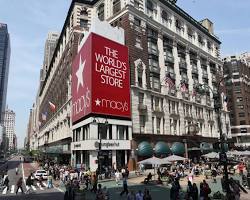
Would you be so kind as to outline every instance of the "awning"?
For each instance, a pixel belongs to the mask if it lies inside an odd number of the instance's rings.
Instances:
[[[138,146],[138,155],[141,156],[145,157],[149,157],[153,155],[153,149],[152,147],[148,142],[145,141],[141,142]]]
[[[169,147],[165,142],[161,141],[160,141],[156,143],[155,148],[155,154],[158,155],[167,155],[171,153],[171,151]]]
[[[174,142],[171,148],[172,153],[175,155],[183,155],[185,152],[185,148],[183,143],[179,142],[175,142],[175,144]]]

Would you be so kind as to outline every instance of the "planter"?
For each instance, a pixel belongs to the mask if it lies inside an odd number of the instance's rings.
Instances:
[[[85,200],[86,198],[86,193],[84,192],[75,192],[74,199],[75,200]]]

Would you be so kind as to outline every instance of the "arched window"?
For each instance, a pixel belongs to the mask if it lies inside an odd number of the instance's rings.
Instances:
[[[104,19],[104,4],[101,4],[98,8],[98,16],[99,20],[103,21]]]
[[[121,9],[121,4],[120,0],[113,0],[113,14],[114,14],[118,13]]]

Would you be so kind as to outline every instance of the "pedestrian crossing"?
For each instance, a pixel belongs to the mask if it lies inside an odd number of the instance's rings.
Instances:
[[[30,191],[28,192],[33,192],[46,190],[48,186],[46,182],[42,182],[42,186],[38,181],[36,184],[37,185],[31,185],[31,187],[26,185],[23,187],[24,191],[25,192]],[[2,195],[15,194],[17,187],[16,185],[9,185],[9,191],[7,187],[6,187],[0,192],[0,196]],[[21,193],[22,192],[20,188],[19,187],[18,193]]]

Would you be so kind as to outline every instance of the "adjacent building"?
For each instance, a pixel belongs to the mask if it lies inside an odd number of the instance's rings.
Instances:
[[[49,32],[45,43],[44,54],[43,69],[42,67],[41,77],[42,81],[46,76],[46,74],[48,70],[50,62],[53,56],[54,51],[56,47],[57,42],[59,37],[59,33],[54,31],[53,32]]]
[[[228,102],[228,109],[230,112],[231,129],[232,137],[236,140],[236,145],[244,148],[250,146],[250,109],[249,105],[250,95],[250,84],[249,86],[250,78],[250,67],[249,63],[250,55],[249,53],[243,53],[245,54],[235,55],[229,56],[223,59],[224,63],[224,73],[232,78],[234,84],[227,86]]]
[[[175,1],[165,0],[73,0],[71,4],[45,77],[41,85],[37,102],[39,113],[36,123],[40,122],[39,129],[35,134],[37,147],[47,153],[55,156],[59,153],[66,160],[71,158],[72,164],[84,164],[93,170],[97,168],[98,151],[100,139],[104,143],[102,153],[103,165],[109,167],[114,165],[122,166],[132,160],[136,161],[155,154],[160,155],[170,153],[169,148],[172,147],[172,153],[188,156],[193,159],[199,159],[203,147],[210,148],[214,142],[218,141],[219,135],[217,118],[218,114],[214,110],[213,92],[223,94],[224,87],[218,86],[218,82],[223,76],[223,63],[220,58],[220,40],[214,35],[213,24],[209,19],[197,21],[176,5]],[[74,58],[80,50],[90,31],[122,43],[128,47],[129,57],[131,105],[131,120],[109,115],[92,115],[87,118],[83,117],[72,123],[72,112],[71,85],[73,73],[72,68]],[[222,132],[231,138],[230,122],[228,113],[226,109],[221,110],[220,117],[222,124]],[[198,87],[205,88],[205,93],[198,93]],[[110,25],[117,28],[116,34],[110,30]],[[99,23],[96,18],[105,22]],[[101,102],[90,102],[97,105]],[[85,84],[81,81],[79,86]],[[84,66],[84,60],[80,64]]]
[[[15,150],[16,146],[16,142],[15,129],[15,112],[7,107],[4,113],[4,119],[3,124],[5,128],[6,139],[6,143],[9,151],[11,150]]]
[[[7,24],[0,23],[0,105],[1,119],[2,122],[3,118],[3,114],[5,110],[6,106],[7,89],[8,81],[9,70],[10,54],[11,51],[10,46],[10,36],[9,36]]]

